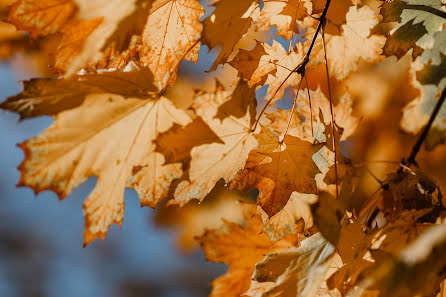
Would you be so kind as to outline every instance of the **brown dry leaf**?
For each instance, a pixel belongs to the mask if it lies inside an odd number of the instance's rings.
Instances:
[[[346,16],[347,12],[352,5],[358,4],[362,1],[354,0],[338,0],[330,3],[330,6],[327,12],[326,19],[327,17],[327,22],[325,30],[326,34],[337,35],[341,35],[342,29],[341,30],[342,25],[346,23]],[[321,14],[327,1],[321,0],[313,0],[313,5],[312,14],[317,15]]]
[[[144,197],[140,197],[142,204],[154,206],[167,194],[171,181],[182,174],[181,163],[165,164],[164,155],[154,152],[155,146],[154,141],[159,134],[166,131],[175,124],[186,125],[192,120],[185,112],[178,109],[165,97],[157,97],[153,99],[125,98],[120,95],[101,93],[86,95],[81,105],[74,109],[63,111],[56,116],[53,125],[39,135],[19,145],[25,151],[25,159],[20,166],[22,174],[19,185],[31,187],[36,193],[46,190],[52,190],[62,199],[70,193],[90,176],[94,175],[98,177],[97,185],[84,203],[84,209],[86,226],[85,233],[85,245],[98,237],[104,238],[111,223],[121,224],[124,210],[124,189],[138,183],[145,182],[138,179],[149,179],[145,186],[150,188]],[[146,173],[151,175],[140,176],[136,174],[142,165],[152,169]]]
[[[28,31],[33,39],[40,36],[44,36],[58,32],[70,21],[73,19],[78,10],[78,6],[74,0],[27,0],[25,1],[17,1],[11,6],[8,17],[8,21],[16,26],[20,30]]]
[[[411,65],[410,73],[411,73],[411,84],[420,91],[420,95],[404,107],[400,125],[404,131],[414,134],[419,134],[428,121],[445,88],[446,80],[443,74],[443,70],[446,64],[446,31],[443,30],[434,34],[435,40],[431,48],[425,49],[422,55],[415,61]],[[433,123],[432,128],[426,139],[426,149],[434,149],[438,144],[444,143],[446,138],[446,109],[443,105]]]
[[[257,84],[264,85],[268,74],[276,70],[275,62],[271,61],[268,54],[264,49],[265,44],[258,42],[255,47],[255,48],[249,51],[247,50],[241,49],[234,59],[229,62],[229,64],[238,70],[239,76],[248,81],[249,86],[253,86]]]
[[[317,202],[317,196],[313,194],[304,194],[296,192],[293,192],[290,197],[284,208],[270,218],[265,220],[263,230],[269,237],[272,241],[276,241],[289,235],[289,234],[302,233],[307,229],[313,226],[313,217],[310,206],[311,205]],[[264,211],[260,208],[260,212],[264,213]]]
[[[431,227],[416,240],[402,250],[397,257],[389,259],[384,263],[372,274],[368,274],[369,277],[359,286],[363,288],[366,287],[379,290],[381,296],[395,296],[399,297],[406,296],[435,296],[439,289],[441,282],[445,279],[446,275],[444,268],[446,264],[446,236],[446,224],[442,223]]]
[[[342,25],[342,35],[338,36],[325,34],[329,71],[336,79],[341,80],[348,76],[350,72],[356,71],[360,60],[370,63],[374,63],[380,61],[385,57],[381,55],[386,38],[382,36],[371,33],[371,30],[378,24],[379,20],[378,16],[372,9],[367,6],[359,7],[354,6],[350,7],[346,16],[346,24]],[[322,42],[320,39],[315,43],[315,48],[310,58],[310,63],[325,63],[323,52],[323,47]]]
[[[215,70],[219,64],[224,64],[233,51],[237,43],[240,41],[244,34],[248,32],[254,17],[258,9],[258,5],[252,0],[225,0],[223,1],[214,1],[216,9],[210,17],[203,21],[203,43],[207,45],[210,50],[216,47],[220,46],[220,51],[213,65],[210,70]]]
[[[265,297],[269,296],[282,297],[294,296],[311,297],[315,296],[322,284],[331,265],[335,251],[334,247],[318,233],[302,242],[301,248],[291,248],[287,250],[268,254],[262,262],[257,262],[250,290],[245,294],[254,297]],[[258,282],[266,284],[260,291]]]
[[[177,68],[182,60],[186,58],[191,61],[197,62],[198,58],[199,41],[201,37],[202,26],[200,22],[200,17],[204,14],[204,10],[196,0],[157,0],[152,5],[142,36],[142,45],[140,54],[140,58],[142,62],[146,63],[153,73],[157,86],[161,89],[168,85],[172,85],[175,80]]]
[[[112,93],[121,95],[126,97],[149,98],[153,96],[157,90],[153,83],[153,77],[149,69],[140,66],[132,62],[129,63],[124,71],[101,71],[93,73],[79,74],[65,79],[61,78],[55,79],[33,79],[23,82],[24,89],[20,94],[7,98],[7,100],[0,104],[0,108],[20,113],[21,119],[45,115],[55,115],[59,112],[79,106],[89,94],[102,93]]]
[[[203,200],[206,195],[210,192],[219,179],[223,179],[228,183],[245,163],[250,151],[258,145],[251,128],[255,118],[255,97],[249,94],[254,91],[248,88],[236,87],[235,91],[224,90],[219,83],[214,92],[197,91],[193,107],[199,117],[217,136],[211,144],[205,144],[193,147],[190,152],[191,159],[187,177],[179,184],[175,191],[174,198],[168,203],[182,205],[193,199]],[[238,96],[252,98],[244,104],[233,105],[228,102],[242,98]],[[193,138],[206,139],[208,135],[200,135],[197,130],[197,135],[187,135]],[[168,146],[161,150],[167,154],[171,150]],[[229,109],[224,108],[225,104],[229,104],[235,108]]]
[[[264,5],[261,11],[257,26],[258,30],[264,31],[268,31],[272,25],[277,28],[277,35],[282,37],[287,40],[291,39],[296,34],[300,33],[299,25],[302,29],[303,25],[302,20],[311,14],[312,10],[312,4],[310,0],[287,0],[283,1],[264,1]],[[337,3],[341,1],[333,1]]]
[[[327,286],[331,289],[338,288],[342,294],[346,293],[359,283],[363,276],[367,276],[381,265],[386,258],[381,256],[386,255],[394,257],[398,256],[403,248],[415,240],[433,224],[418,223],[418,219],[430,211],[430,209],[426,210],[412,211],[405,211],[399,214],[394,220],[389,222],[381,229],[374,229],[368,234],[364,234],[357,223],[346,221],[342,224],[341,235],[337,248],[342,258],[344,265],[329,278]],[[353,236],[353,240],[345,240]]]
[[[280,211],[287,203],[292,192],[296,191],[302,193],[316,193],[317,189],[314,177],[319,171],[318,167],[313,163],[312,157],[322,146],[322,144],[316,144],[288,135],[287,134],[282,142],[268,129],[262,126],[261,131],[257,136],[259,147],[250,153],[244,169],[239,172],[231,184],[230,189],[246,190],[254,187],[259,189],[258,203],[264,210],[271,217]]]
[[[293,241],[283,240],[273,244],[269,239],[267,235],[261,232],[262,228],[262,219],[257,215],[249,219],[244,228],[237,224],[228,222],[221,228],[217,230],[209,230],[202,236],[199,239],[208,261],[219,262],[229,265],[228,272],[212,282],[213,289],[209,297],[238,297],[248,290],[250,283],[251,276],[254,271],[254,265],[261,260],[269,253],[287,249],[293,246]]]

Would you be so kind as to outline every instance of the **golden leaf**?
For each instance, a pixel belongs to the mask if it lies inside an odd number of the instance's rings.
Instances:
[[[202,236],[199,239],[208,261],[220,262],[229,265],[229,269],[227,273],[213,281],[213,289],[210,295],[212,297],[238,297],[249,288],[250,279],[253,272],[255,263],[263,259],[264,255],[276,251],[283,250],[292,246],[292,242],[286,240],[280,241],[274,244],[270,241],[267,235],[261,233],[262,225],[262,221],[259,215],[251,217],[244,228],[237,224],[225,221],[225,225],[221,228],[217,230],[209,230]]]
[[[114,223],[121,224],[123,218],[124,204],[123,197],[125,188],[138,184],[151,188],[143,191],[145,195],[140,198],[143,205],[155,206],[159,200],[166,196],[172,180],[181,176],[182,172],[180,163],[164,165],[164,156],[154,151],[155,146],[153,142],[159,134],[170,129],[174,124],[185,125],[192,120],[186,113],[178,109],[165,97],[157,97],[153,99],[124,98],[120,95],[102,93],[88,94],[77,108],[60,112],[51,126],[41,134],[21,144],[26,156],[20,167],[22,174],[19,185],[33,188],[36,193],[45,190],[53,190],[62,199],[93,174],[98,177],[97,185],[84,203],[84,210],[86,223],[85,236],[85,245],[97,237],[104,238],[110,225]],[[149,168],[148,174],[141,176],[137,174],[141,166]]]
[[[202,26],[200,22],[200,17],[204,14],[204,10],[198,2],[194,0],[157,0],[152,5],[142,36],[142,45],[140,53],[140,58],[142,62],[146,63],[153,73],[159,89],[163,88],[168,84],[172,85],[176,77],[176,72],[180,62],[185,58],[191,61],[197,62],[198,58],[199,41],[201,36]]]
[[[381,61],[384,57],[380,54],[387,38],[371,33],[371,31],[379,21],[378,15],[366,5],[360,8],[353,6],[350,7],[346,16],[346,24],[342,25],[342,35],[338,36],[331,35],[327,33],[325,37],[326,41],[327,57],[328,61],[329,71],[336,79],[341,80],[348,76],[350,72],[356,71],[360,60],[370,63]],[[323,49],[322,41],[315,43],[315,48],[310,58],[311,63],[324,63]]]

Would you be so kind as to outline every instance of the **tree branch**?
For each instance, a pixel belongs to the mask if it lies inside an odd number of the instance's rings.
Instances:
[[[446,19],[446,12],[439,10],[429,6],[423,5],[421,5],[407,4],[403,6],[403,9],[406,9],[424,11],[430,13],[443,18]]]
[[[445,87],[442,92],[441,96],[436,105],[432,113],[426,126],[416,142],[413,147],[410,156],[408,157],[406,165],[408,166],[413,165],[411,164],[417,165],[416,161],[415,160],[416,156],[420,149],[424,141],[427,136],[432,125],[446,97],[446,87]],[[404,165],[404,160],[403,163]]]

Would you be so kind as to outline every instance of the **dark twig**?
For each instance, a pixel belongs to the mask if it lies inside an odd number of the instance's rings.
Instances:
[[[326,16],[331,0],[327,0],[324,9],[320,18],[319,19],[319,23],[310,45],[303,61],[298,67],[296,70],[296,72],[303,75],[305,72],[306,65],[308,64],[311,53],[315,43],[318,35],[321,30],[323,25],[325,25],[326,17]]]
[[[423,131],[414,145],[412,149],[411,153],[406,162],[403,161],[402,163],[408,166],[412,165],[413,164],[417,166],[417,164],[415,160],[416,156],[420,149],[424,141],[427,136],[432,125],[446,97],[446,87],[445,87],[442,92],[441,96],[438,101],[430,117],[428,122]]]

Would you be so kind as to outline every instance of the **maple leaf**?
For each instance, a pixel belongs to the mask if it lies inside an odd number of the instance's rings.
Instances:
[[[432,225],[418,222],[420,218],[430,211],[425,209],[416,211],[412,210],[402,212],[391,221],[386,224],[383,228],[379,229],[376,228],[368,234],[363,233],[357,222],[344,221],[342,225],[340,238],[337,244],[337,248],[342,258],[344,265],[329,278],[327,282],[330,289],[338,288],[343,295],[361,282],[363,272],[367,271],[367,275],[379,268],[385,259],[378,258],[379,254],[387,254],[393,257],[397,257],[405,246],[413,242]]]
[[[390,259],[379,268],[374,275],[370,277],[373,282],[370,288],[379,288],[380,292],[380,296],[406,296],[414,294],[423,296],[436,295],[440,284],[446,276],[444,269],[446,263],[445,259],[446,243],[446,223],[433,226],[421,235],[418,239],[407,246],[401,251],[399,257]],[[429,279],[428,283],[425,279]]]
[[[342,25],[342,34],[338,36],[327,34],[325,35],[329,71],[336,79],[341,80],[345,78],[351,71],[356,71],[360,60],[370,63],[381,61],[383,57],[381,54],[386,38],[373,33],[372,35],[371,30],[378,24],[379,20],[378,16],[371,8],[364,6],[360,8],[353,6],[349,8],[346,17],[346,24]],[[310,64],[324,63],[323,47],[322,41],[315,43],[315,48],[310,57]]]
[[[302,233],[309,228],[313,226],[313,216],[311,210],[310,205],[315,203],[317,200],[317,196],[313,194],[304,194],[296,192],[293,192],[283,209],[271,217],[265,220],[264,221],[263,231],[267,234],[272,241],[276,241],[289,235],[289,234]]]
[[[97,237],[103,238],[112,223],[122,224],[124,205],[123,196],[125,187],[129,187],[142,184],[147,187],[140,198],[142,205],[155,206],[167,193],[172,180],[182,175],[181,163],[165,164],[164,156],[156,152],[154,141],[159,134],[166,131],[175,124],[185,125],[193,121],[185,112],[177,108],[165,97],[152,97],[152,99],[128,98],[106,92],[116,90],[133,91],[123,89],[127,85],[131,85],[140,92],[144,91],[138,84],[124,79],[119,85],[119,74],[96,74],[84,80],[74,81],[72,89],[76,86],[89,86],[84,89],[83,100],[77,108],[59,112],[55,117],[54,123],[40,135],[20,144],[25,153],[25,159],[20,166],[21,174],[19,185],[33,188],[36,193],[46,190],[54,190],[61,200],[90,176],[95,174],[98,178],[97,185],[84,203],[85,222],[85,245]],[[115,83],[114,88],[102,90],[89,82],[106,82],[108,79]],[[151,168],[143,176],[136,174],[141,171],[141,166]],[[50,101],[60,99],[53,93]],[[130,71],[126,77],[136,74]],[[70,84],[70,79],[61,84]],[[149,87],[151,81],[145,81]],[[144,76],[137,76],[140,80]],[[101,75],[105,76],[103,81]]]
[[[277,35],[282,37],[288,40],[300,32],[299,27],[304,26],[302,21],[305,17],[310,15],[312,11],[312,3],[308,0],[286,0],[284,1],[265,1],[258,20],[257,23],[258,30],[268,31],[271,26],[275,26],[277,29]]]
[[[156,87],[151,83],[153,79],[152,73],[148,69],[136,64],[132,62],[128,64],[124,71],[118,71],[87,73],[75,75],[69,78],[47,79],[33,79],[23,82],[24,90],[19,94],[8,98],[7,100],[0,104],[0,108],[10,110],[19,113],[22,119],[25,118],[47,115],[55,115],[59,112],[79,106],[89,94],[102,93],[110,93],[119,94],[125,97],[149,98],[155,95]]]
[[[122,20],[132,14],[136,7],[135,1],[114,0],[110,1],[103,0],[99,1],[77,0],[79,6],[79,10],[75,19],[65,25],[60,31],[63,35],[57,50],[55,58],[55,67],[66,72],[66,76],[70,76],[86,65],[97,61],[102,55],[102,50],[108,40],[109,37],[113,35],[116,30],[119,30],[118,26]]]
[[[24,30],[29,32],[32,38],[36,38],[39,36],[44,36],[58,32],[62,28],[75,16],[78,7],[74,0],[49,0],[45,1],[39,0],[28,0],[26,1],[16,1],[10,8],[8,17],[8,21],[16,26],[20,30]]]
[[[329,287],[336,287],[344,294],[351,292],[363,293],[370,291],[379,292],[380,296],[407,296],[417,292],[422,295],[433,295],[445,275],[441,270],[444,265],[443,257],[444,245],[444,224],[437,225],[423,224],[416,223],[416,220],[427,211],[407,211],[396,220],[390,223],[382,229],[377,230],[371,234],[363,236],[356,250],[353,261],[348,262],[328,280]],[[427,275],[432,282],[420,281]],[[342,284],[338,283],[342,280],[346,281]],[[433,246],[439,248],[434,251]]]
[[[212,143],[193,146],[186,144],[190,149],[190,156],[191,160],[188,169],[186,178],[180,182],[175,191],[174,198],[168,203],[183,205],[193,199],[203,200],[206,195],[210,192],[219,179],[223,179],[228,183],[245,163],[250,151],[257,146],[257,141],[253,135],[252,126],[255,120],[254,112],[256,103],[253,89],[242,87],[236,87],[235,91],[224,90],[222,85],[218,84],[214,92],[197,91],[193,107],[197,115],[212,131],[217,137],[212,139]],[[245,104],[233,105],[230,100],[241,101],[243,96],[250,98]],[[182,134],[188,131],[183,130],[176,134],[172,134],[172,138],[193,136],[189,134]],[[166,154],[177,149],[168,146],[157,149]],[[208,135],[199,135],[200,131],[196,131],[197,136],[191,137],[199,139],[209,139]],[[225,108],[226,105],[234,108]]]
[[[419,23],[415,25],[413,24],[414,18],[401,27],[388,37],[385,44],[383,48],[383,54],[387,56],[395,55],[399,59],[403,57],[411,48],[412,50],[412,56],[414,59],[422,53],[423,49],[415,44],[423,36],[428,32],[422,23]]]
[[[304,55],[303,45],[299,43],[293,48],[290,46],[288,53],[279,42],[273,41],[272,47],[265,43],[265,50],[269,55],[268,59],[275,65],[276,70],[274,75],[270,73],[264,83],[269,85],[267,93],[263,99],[268,101],[271,100],[270,105],[273,105],[278,100],[282,98],[285,90],[289,85],[295,85],[298,75],[297,73],[293,73],[293,69],[302,62]]]
[[[204,14],[204,10],[198,2],[194,0],[157,0],[152,5],[142,36],[142,45],[140,53],[140,58],[142,62],[146,63],[152,71],[160,89],[169,84],[172,85],[176,77],[176,72],[180,62],[185,58],[191,61],[197,62],[200,36],[202,30],[202,26],[200,22],[200,17]]]
[[[216,8],[212,15],[202,22],[204,28],[202,42],[212,49],[218,46],[220,47],[220,51],[213,65],[210,70],[215,70],[219,64],[225,63],[237,44],[250,27],[253,20],[253,15],[256,11],[258,5],[252,0],[227,0],[223,1],[214,1]]]
[[[243,79],[247,80],[250,86],[255,86],[253,85],[259,84],[263,85],[269,73],[273,73],[276,69],[275,62],[270,60],[268,53],[265,51],[264,44],[258,42],[253,50],[249,50],[241,49],[235,57],[228,63],[232,66],[237,69],[239,74]]]
[[[250,282],[250,278],[254,271],[254,265],[261,260],[266,254],[281,250],[285,250],[293,245],[293,241],[283,240],[273,244],[269,239],[267,235],[261,232],[262,228],[262,221],[259,215],[255,215],[248,220],[244,228],[237,224],[225,221],[223,227],[219,229],[206,231],[204,235],[198,238],[205,253],[208,261],[219,262],[230,265],[227,273],[212,282],[213,289],[210,295],[212,297],[232,296],[237,297],[244,293],[249,288]]]
[[[432,35],[440,29],[445,22],[443,14],[442,18],[442,11],[437,9],[442,6],[441,0],[409,0],[405,1],[401,0],[392,0],[394,1],[384,2],[380,12],[383,17],[383,22],[398,22],[397,26],[390,32],[383,50],[386,56],[395,55],[400,58],[404,55],[411,49],[413,59],[421,55],[428,44],[433,42]]]
[[[270,127],[280,136],[286,131],[290,135],[298,137],[305,140],[312,141],[316,139],[320,142],[327,142],[328,137],[331,132],[331,126],[328,130],[326,126],[331,124],[331,118],[330,103],[319,87],[314,91],[310,90],[300,90],[297,96],[294,111],[288,110],[279,110],[266,115],[271,121]],[[337,138],[337,142],[345,140],[353,134],[359,123],[359,119],[352,115],[352,101],[349,94],[345,93],[339,99],[339,104],[333,107],[333,112],[335,125],[342,130],[342,136]],[[293,114],[289,126],[288,123],[292,112]],[[310,99],[308,97],[308,92],[310,95]],[[311,99],[311,109],[310,106],[310,101]]]
[[[259,147],[250,153],[244,169],[239,172],[231,184],[230,189],[246,190],[250,188],[255,187],[259,189],[258,203],[266,212],[271,217],[280,211],[286,204],[292,192],[296,191],[302,193],[317,193],[314,177],[320,171],[310,158],[324,145],[301,140],[298,138],[288,135],[281,141],[268,129],[262,126],[261,132],[257,136]]]
[[[445,86],[446,80],[442,74],[440,69],[444,68],[446,51],[446,34],[444,30],[433,34],[435,40],[431,48],[425,49],[422,55],[416,61],[411,64],[412,85],[420,91],[420,95],[412,101],[407,104],[403,109],[403,114],[400,125],[404,131],[415,134],[419,133],[428,120],[438,101]],[[432,149],[437,145],[444,142],[446,131],[446,110],[443,105],[432,126],[434,131],[428,135],[426,144]]]
[[[251,288],[245,294],[249,296],[255,297],[278,296],[276,297],[294,296],[315,296],[317,291],[322,284],[330,267],[335,248],[319,234],[318,232],[302,242],[301,248],[291,248],[286,251],[267,254],[264,260],[256,264],[256,266],[253,278],[256,282],[265,283],[265,286],[260,290],[255,286],[259,286],[254,282],[251,283]]]
[[[325,33],[333,35],[341,35],[342,31],[342,25],[346,23],[346,13],[352,5],[360,4],[360,1],[356,0],[340,0],[338,1],[334,1],[331,3],[326,15],[327,23],[325,29]],[[325,6],[326,1],[322,0],[313,0],[312,14],[317,15],[321,14]]]

